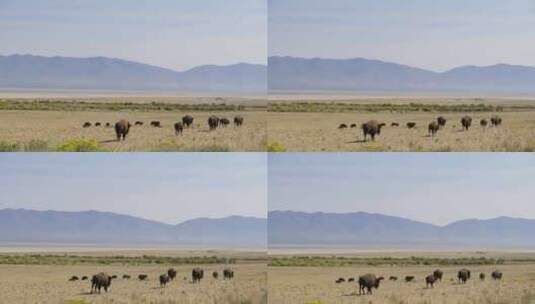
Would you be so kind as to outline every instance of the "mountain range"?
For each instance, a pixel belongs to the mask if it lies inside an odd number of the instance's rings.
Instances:
[[[267,67],[263,65],[240,63],[226,66],[208,65],[196,67],[182,72],[141,63],[113,58],[99,57],[83,58],[61,57],[50,57],[27,55],[11,55],[9,56],[0,56],[0,88],[31,89],[112,90],[202,92],[260,93],[264,93],[266,89]]]
[[[286,91],[305,92],[309,91],[386,92],[426,92],[481,93],[526,94],[535,93],[535,67],[503,64],[482,67],[474,66],[462,66],[443,72],[436,72],[400,64],[362,58],[344,59],[305,58],[273,56],[268,58],[268,91]]]
[[[265,247],[267,235],[266,230],[266,219],[252,217],[232,216],[218,219],[200,218],[190,220],[174,225],[159,222],[126,215],[96,211],[65,212],[59,211],[41,211],[21,209],[1,209],[0,214],[0,242],[9,243],[20,243],[101,244],[166,244],[170,245],[258,247]]]
[[[451,247],[468,248],[535,248],[535,220],[518,218],[502,217],[485,220],[472,219],[457,221],[444,226],[440,226],[399,217],[361,212],[351,213],[311,213],[288,211],[270,211],[268,217],[268,245],[273,246],[312,246],[316,245],[339,246],[354,246],[366,248],[382,247],[387,248],[397,247],[445,248]]]

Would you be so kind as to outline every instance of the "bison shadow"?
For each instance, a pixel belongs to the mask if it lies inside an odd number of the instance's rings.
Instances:
[[[116,139],[109,139],[111,140],[107,140],[99,141],[99,144],[109,143],[116,142],[120,142]]]

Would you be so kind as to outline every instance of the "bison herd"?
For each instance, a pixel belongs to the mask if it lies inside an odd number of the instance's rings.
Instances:
[[[364,141],[366,141],[368,137],[373,141],[377,135],[381,135],[381,129],[386,126],[386,123],[375,120],[371,120],[367,122],[360,125],[364,137]],[[445,128],[447,121],[446,117],[440,116],[436,120],[429,123],[428,126],[428,135],[433,138],[441,129]],[[464,131],[468,131],[472,125],[472,117],[466,115],[461,118],[460,121],[461,126]],[[490,125],[494,127],[500,126],[502,122],[502,118],[495,115],[490,118]],[[406,125],[407,129],[413,129],[417,127],[416,122],[407,122]],[[480,119],[480,126],[485,127],[489,124],[487,119]],[[338,126],[338,129],[347,129],[349,125],[343,123]],[[401,125],[397,122],[393,122],[389,124],[392,127],[398,127]],[[350,124],[350,128],[356,128],[357,124]]]
[[[369,273],[359,277],[358,279],[359,295],[368,294],[372,294],[372,289],[378,289],[381,283],[384,279],[384,277]],[[442,281],[443,277],[443,271],[437,269],[423,278],[427,288],[433,288],[436,283]],[[466,284],[471,276],[470,270],[463,268],[457,272],[456,281],[457,279],[458,284]],[[496,270],[491,273],[492,280],[501,280],[503,276],[503,272]],[[415,276],[407,275],[404,279],[407,283],[415,281]],[[335,282],[339,284],[347,281],[345,278],[338,278]],[[481,281],[485,280],[485,273],[480,273],[479,277]],[[390,276],[389,281],[396,281],[399,279],[395,276]],[[354,282],[356,278],[348,278],[347,282]]]
[[[102,288],[106,293],[110,289],[112,281],[119,277],[116,275],[110,275],[104,272],[100,272],[100,273],[93,275],[91,279],[91,289],[90,293],[101,293]],[[169,283],[175,279],[177,275],[177,271],[173,268],[169,268],[166,273],[161,274],[158,279],[161,288],[164,288]],[[193,284],[200,283],[204,276],[204,270],[197,267],[192,270],[191,275]],[[230,280],[234,278],[234,270],[226,267],[223,271],[223,276],[224,280]],[[71,276],[69,279],[70,282],[81,280],[88,280],[88,276],[83,276],[81,279],[77,276]],[[146,274],[139,274],[137,277],[139,281],[148,281],[150,277]],[[218,279],[219,274],[216,270],[212,273],[213,279]],[[131,279],[131,275],[125,274],[122,277],[123,280],[127,280]],[[187,281],[187,276],[183,278]]]
[[[125,140],[132,126],[132,125],[129,121],[122,119],[114,124],[117,141]],[[185,128],[189,128],[192,127],[195,118],[189,115],[185,115],[181,120],[173,124],[175,135],[181,135]],[[230,123],[230,119],[223,117],[218,117],[213,115],[209,117],[207,122],[209,130],[214,130],[220,127],[227,127]],[[235,116],[233,120],[234,126],[239,127],[243,125],[245,119],[241,116]],[[96,122],[93,124],[90,122],[86,122],[81,126],[84,128],[88,128],[94,125],[96,127],[102,126],[102,122]],[[150,126],[156,128],[163,128],[161,121],[155,120],[150,122]],[[136,121],[133,126],[144,126],[144,121]],[[110,127],[113,125],[109,122],[105,122],[105,127]]]

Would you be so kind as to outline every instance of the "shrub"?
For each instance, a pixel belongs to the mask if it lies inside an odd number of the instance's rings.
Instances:
[[[285,152],[286,150],[286,148],[282,144],[275,142],[268,145],[267,150],[269,152]]]
[[[15,152],[20,151],[21,148],[19,144],[17,143],[10,143],[2,141],[1,143],[0,141],[0,152]]]
[[[30,142],[26,143],[24,147],[24,151],[31,152],[41,152],[48,151],[49,149],[48,142],[41,140],[31,140]]]
[[[86,140],[88,139],[73,139],[75,140],[70,140],[58,146],[56,150],[59,152],[93,152],[102,151],[97,141],[92,139]]]

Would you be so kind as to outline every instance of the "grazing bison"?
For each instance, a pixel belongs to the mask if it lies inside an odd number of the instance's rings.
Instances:
[[[491,273],[491,277],[495,280],[501,280],[503,275],[504,274],[500,271],[496,270]]]
[[[79,279],[79,277],[77,276],[73,276],[68,280],[71,281],[78,281]]]
[[[93,276],[91,280],[91,293],[96,292],[100,293],[101,292],[101,288],[103,288],[106,293],[111,285],[112,278],[108,274],[101,272],[101,273],[94,275]]]
[[[117,138],[117,141],[124,140],[125,140],[131,126],[131,124],[127,121],[123,119],[124,120],[121,120],[115,124],[115,130]]]
[[[209,129],[212,130],[216,129],[218,127],[220,119],[216,116],[210,116],[208,119],[208,121]]]
[[[161,128],[162,126],[160,121],[151,121],[150,125],[154,127],[156,127]]]
[[[480,280],[483,281],[484,281],[486,276],[485,273],[480,273],[479,276]]]
[[[139,273],[138,278],[140,281],[144,281],[148,279],[148,275],[146,274],[140,274]]]
[[[228,279],[229,280],[233,278],[234,276],[234,271],[228,268],[224,269],[223,273],[224,279]]]
[[[406,125],[408,129],[411,129],[415,127],[416,125],[416,123],[414,122],[408,122]]]
[[[112,275],[111,278],[113,279],[117,279],[117,275]]]
[[[228,126],[230,123],[229,119],[225,118],[221,118],[220,121],[221,126],[224,127]]]
[[[219,272],[215,271],[212,273],[213,278],[216,279],[218,278],[218,273]]]
[[[174,124],[175,134],[176,135],[181,135],[183,131],[183,124],[181,122],[177,122]]]
[[[136,121],[135,124],[137,127],[138,125],[141,126],[143,125],[143,122],[141,121]]]
[[[182,117],[182,122],[184,126],[189,128],[193,123],[194,119],[193,117],[189,115],[186,115]]]
[[[350,125],[350,128],[356,128],[357,125],[354,123]]]
[[[444,117],[441,116],[437,118],[437,123],[440,128],[444,127],[445,126],[447,121]]]
[[[472,122],[472,118],[469,116],[465,116],[461,118],[461,124],[464,130],[468,131],[470,127]]]
[[[194,268],[192,271],[192,279],[193,283],[200,283],[200,282],[204,275],[204,273],[203,269],[199,268]]]
[[[343,129],[347,128],[347,125],[343,123],[339,125],[338,129]]]
[[[382,123],[378,123],[376,120],[372,120],[362,124],[361,128],[363,132],[364,136],[364,141],[366,141],[366,140],[367,135],[370,135],[371,139],[374,140],[376,135],[380,135],[381,129],[386,124]]]
[[[430,123],[429,123],[428,127],[428,131],[430,136],[434,136],[438,131],[440,127],[438,123],[434,121]]]
[[[443,271],[439,270],[441,269],[436,269],[433,273],[433,274],[440,282],[442,279],[443,275]]]
[[[86,122],[83,124],[83,128],[87,128],[91,126],[91,123],[90,122]]]
[[[86,276],[84,276],[80,279],[83,280],[88,280],[88,277]]]
[[[239,116],[235,116],[237,117],[234,117],[234,125],[236,126],[240,126],[242,125],[244,120],[243,117]]]
[[[398,277],[397,279],[397,276],[391,276],[390,275],[389,280],[393,281],[397,281]]]
[[[111,127],[111,123],[110,122],[106,122],[105,126],[107,127]]]
[[[469,270],[467,269],[460,269],[457,276],[459,283],[465,284],[470,278],[471,274]]]
[[[101,122],[97,122],[96,121],[95,126],[101,126]]]
[[[131,278],[131,276],[126,274],[125,273],[122,277],[123,279],[127,279],[127,280]]]
[[[353,282],[356,280],[353,278],[348,278],[347,282],[348,281],[349,282]]]
[[[429,274],[431,275],[426,276],[425,280],[427,289],[429,287],[433,288],[434,287],[434,283],[439,279],[433,274]]]
[[[338,284],[346,281],[345,280],[344,278],[343,278],[338,278],[335,282]]]
[[[176,276],[177,273],[175,269],[173,268],[169,268],[171,269],[168,269],[167,273],[170,279],[170,280],[174,280]]]
[[[381,281],[385,278],[381,277],[377,277],[373,274],[366,274],[364,275],[359,277],[359,294],[362,294],[363,292],[368,294],[372,294],[372,290],[373,288],[378,289]],[[364,290],[366,289],[367,291]]]
[[[405,276],[405,282],[409,282],[413,281],[415,277],[413,276]]]
[[[170,277],[166,274],[163,274],[159,276],[160,287],[165,287],[168,282],[170,281]]]
[[[482,119],[480,120],[480,124],[482,127],[486,127],[488,125],[488,121],[486,119]]]
[[[491,120],[492,127],[493,126],[497,126],[501,125],[502,121],[502,118],[496,115],[495,115],[493,116],[492,116],[490,120]]]
[[[391,127],[399,127],[399,123],[395,122],[392,122],[391,125]]]

